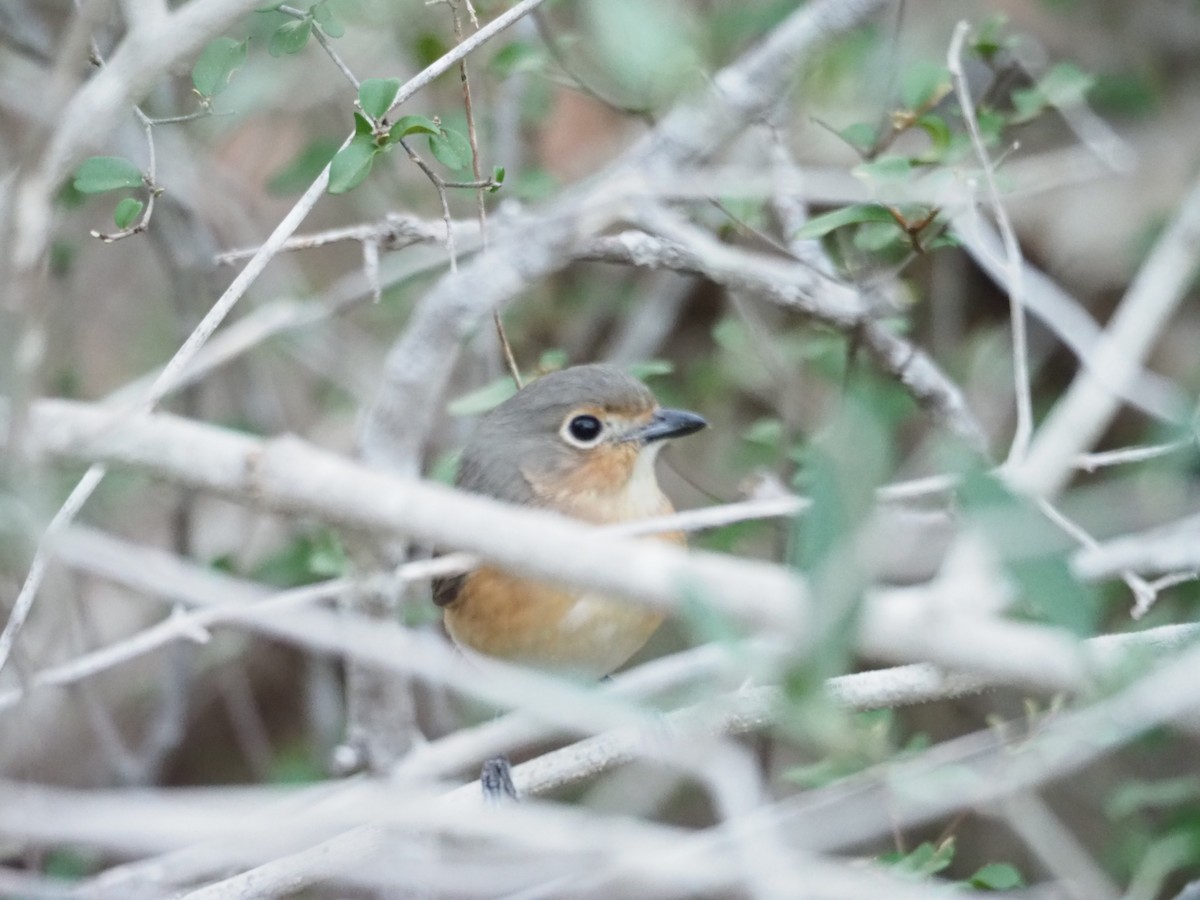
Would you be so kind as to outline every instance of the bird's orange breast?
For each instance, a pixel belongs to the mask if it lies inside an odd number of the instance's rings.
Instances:
[[[584,590],[568,590],[515,576],[487,565],[467,575],[455,599],[445,609],[445,625],[456,643],[489,656],[560,672],[598,677],[610,673],[629,659],[661,624],[661,614]],[[578,519],[605,524],[670,514],[674,509],[659,489],[653,473],[653,453],[641,458],[633,447],[617,447],[608,458],[598,456],[566,477],[552,482],[530,481],[545,505]],[[676,543],[686,543],[683,533],[674,532],[656,536]]]

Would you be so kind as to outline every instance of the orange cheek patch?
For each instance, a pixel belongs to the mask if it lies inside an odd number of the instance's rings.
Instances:
[[[559,482],[565,490],[573,494],[602,494],[620,491],[628,482],[637,459],[639,447],[631,443],[602,445],[587,453],[585,458]]]
[[[620,492],[629,483],[640,449],[634,444],[600,445],[584,454],[570,470],[542,476],[527,475],[533,490],[546,505],[561,512],[590,521],[603,521],[592,507],[600,500]]]

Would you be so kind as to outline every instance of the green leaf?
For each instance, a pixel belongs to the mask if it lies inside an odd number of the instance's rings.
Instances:
[[[989,863],[981,868],[969,878],[969,883],[977,889],[997,891],[1010,890],[1024,886],[1024,882],[1018,870],[1012,865],[1005,863]]]
[[[919,62],[902,73],[900,94],[901,102],[905,109],[912,111],[929,108],[934,105],[952,89],[951,75],[946,67],[925,62]]]
[[[370,121],[363,115],[358,112],[354,112],[355,132],[356,136],[364,136],[374,138],[374,127]]]
[[[375,157],[380,150],[371,139],[360,135],[355,137],[347,146],[338,151],[331,161],[328,192],[332,194],[342,194],[354,188],[366,178],[370,171]]]
[[[453,171],[460,171],[467,168],[471,164],[472,158],[472,151],[468,139],[462,134],[455,130],[443,128],[439,135],[432,135],[428,138],[430,151],[437,160]]]
[[[492,176],[493,186],[488,190],[492,193],[495,193],[503,183],[507,172],[503,166],[496,166],[493,170]]]
[[[950,147],[952,135],[949,126],[942,117],[928,113],[919,117],[915,124],[929,136],[930,140],[932,153],[935,159],[942,157]]]
[[[907,181],[911,175],[912,163],[908,158],[895,155],[883,155],[872,161],[861,164],[853,170],[854,174],[878,183],[886,182]]]
[[[132,162],[120,157],[101,156],[88,158],[77,168],[73,181],[74,188],[84,194],[94,194],[113,190],[143,186],[144,180],[142,173]]]
[[[894,219],[884,222],[873,222],[863,223],[861,227],[856,230],[853,236],[853,245],[860,250],[869,253],[880,253],[891,248],[905,240],[903,229]]]
[[[1007,123],[1003,114],[993,109],[982,107],[977,111],[977,121],[985,146],[993,146],[1000,140],[1004,128]]]
[[[296,535],[290,542],[258,565],[253,571],[255,579],[286,588],[312,583],[319,580],[344,574],[347,569],[346,555],[337,535],[329,530],[322,529],[313,533]]]
[[[475,415],[492,409],[516,393],[516,387],[511,378],[506,376],[495,380],[480,388],[458,397],[448,405],[447,410],[451,416],[462,416]]]
[[[313,19],[307,16],[284,23],[271,35],[268,44],[268,52],[273,58],[297,53],[304,49],[312,32]]]
[[[953,838],[948,838],[936,846],[929,842],[924,842],[908,854],[888,854],[883,857],[884,861],[893,864],[898,871],[919,876],[929,876],[943,870],[951,864],[955,851],[955,843]]]
[[[1013,90],[1011,97],[1015,112],[1012,121],[1017,124],[1029,121],[1037,116],[1049,106],[1061,107],[1072,106],[1082,101],[1094,83],[1094,78],[1071,63],[1062,63],[1053,67],[1031,88]]]
[[[248,39],[239,42],[227,37],[218,37],[204,48],[192,69],[192,78],[195,89],[202,96],[208,98],[214,97],[227,87],[234,71],[245,62],[248,48]]]
[[[1152,781],[1138,780],[1124,782],[1115,787],[1105,806],[1106,815],[1110,818],[1119,819],[1150,810],[1193,804],[1200,798],[1200,776],[1186,775]]]
[[[360,85],[358,95],[360,105],[366,115],[377,121],[383,118],[388,111],[400,88],[400,80],[393,78],[385,79],[373,78],[364,80]]]
[[[1099,74],[1095,83],[1088,93],[1089,100],[1099,111],[1124,117],[1143,117],[1157,112],[1164,99],[1162,88],[1150,74],[1133,71],[1119,71]]]
[[[860,122],[851,125],[839,131],[838,135],[853,148],[861,153],[867,153],[874,147],[878,138],[876,127],[869,124]]]
[[[1020,124],[1030,121],[1038,116],[1047,106],[1046,98],[1035,88],[1015,89],[1010,95],[1014,110],[1014,114],[1011,119],[1013,124]]]
[[[497,52],[489,62],[489,67],[498,78],[504,79],[518,73],[536,71],[543,67],[545,60],[545,53],[540,47],[532,43],[518,40],[509,44]]]
[[[327,3],[322,2],[315,5],[310,11],[316,24],[331,38],[339,38],[345,35],[345,29],[341,22],[336,18]]]
[[[783,424],[780,419],[773,417],[759,418],[741,434],[742,440],[775,449],[781,445],[784,434]]]
[[[552,347],[545,350],[540,354],[535,368],[539,375],[559,370],[567,366],[569,359],[568,353],[563,348]]]
[[[123,230],[129,228],[137,219],[146,205],[137,198],[128,197],[121,200],[114,209],[114,221],[118,228]]]
[[[336,532],[323,528],[313,537],[308,562],[309,569],[312,574],[322,578],[330,578],[341,577],[347,573],[349,566],[347,554]]]
[[[979,525],[1015,586],[1019,600],[1016,611],[1023,615],[1067,629],[1078,637],[1093,634],[1100,611],[1099,595],[1094,586],[1081,583],[1071,574],[1067,557],[1073,545],[1024,498],[1014,494],[995,477],[981,472],[970,472],[963,480],[960,494],[963,511]]]
[[[1037,89],[1051,105],[1059,107],[1074,105],[1082,101],[1094,83],[1094,78],[1072,63],[1060,63],[1051,68],[1038,82]]]
[[[926,240],[922,235],[921,242],[922,246],[927,250],[931,250],[947,248],[957,248],[962,246],[961,242],[953,232],[945,231],[930,240]]]
[[[841,227],[869,222],[896,222],[891,214],[880,204],[855,204],[811,218],[797,232],[796,237],[800,239],[813,239],[821,237]]]
[[[668,375],[674,371],[674,365],[670,360],[653,359],[628,364],[625,368],[628,373],[639,380]]]
[[[418,134],[439,135],[441,131],[440,125],[425,116],[417,115],[406,115],[397,120],[390,129],[388,135],[388,141],[394,143],[411,134]]]
[[[1003,33],[1007,25],[1007,18],[1002,14],[998,14],[989,18],[979,29],[970,46],[973,52],[985,62],[991,62],[998,53],[1012,43],[1012,39]]]

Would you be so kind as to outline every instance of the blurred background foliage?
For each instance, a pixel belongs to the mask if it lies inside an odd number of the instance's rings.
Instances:
[[[533,286],[504,312],[515,355],[526,374],[607,358],[643,376],[665,404],[700,410],[714,428],[666,453],[661,479],[680,507],[695,507],[765,489],[800,489],[816,502],[804,523],[745,522],[696,537],[697,547],[788,561],[809,574],[823,603],[817,653],[788,676],[798,713],[773,734],[754,737],[780,794],[824,782],[1026,710],[1016,690],[891,713],[849,715],[823,708],[812,691],[820,679],[870,663],[850,654],[857,603],[871,578],[916,582],[932,574],[946,534],[916,523],[873,547],[871,568],[847,567],[842,545],[871,516],[875,486],[941,471],[966,475],[960,512],[988,535],[1021,599],[1018,614],[1088,634],[1132,628],[1125,586],[1079,587],[1063,562],[1071,543],[1038,513],[964,462],[906,392],[858,353],[854,338],[691,276],[579,262]],[[914,4],[833,44],[796,73],[797,88],[770,126],[748,129],[719,161],[769,172],[772,131],[800,165],[876,183],[935,186],[975,165],[944,63],[951,30],[961,17],[974,23],[967,71],[1024,252],[1102,321],[1113,308],[1195,169],[1200,135],[1200,10],[1194,2],[1028,1]],[[352,127],[356,94],[312,36],[317,27],[359,78],[408,78],[454,45],[452,14],[444,3],[325,0],[248,15],[196,72],[186,66],[154,87],[141,108],[152,118],[212,113],[190,121],[155,126],[157,207],[146,234],[107,244],[88,235],[134,222],[148,191],[116,163],[90,173],[110,181],[64,184],[43,319],[47,345],[37,393],[99,400],[162,364],[237,270],[213,264],[216,252],[257,244],[323,167]],[[780,0],[585,0],[552,4],[468,58],[483,172],[504,167],[504,185],[484,198],[496,229],[506,209],[532,208],[588,177],[797,8]],[[242,635],[223,632],[209,647],[175,646],[94,681],[89,696],[55,696],[10,712],[0,759],[8,776],[84,784],[130,780],[173,785],[323,777],[342,724],[338,665]],[[272,304],[335,306],[336,315],[280,334],[219,369],[168,404],[174,411],[265,436],[293,432],[349,454],[359,411],[371,400],[385,353],[417,301],[445,268],[445,252],[427,245],[385,255],[380,303],[355,278],[363,263],[359,245],[344,241],[280,256],[253,288],[239,316]],[[899,280],[899,302],[880,314],[934,357],[960,386],[1002,456],[1013,426],[1007,299],[954,242],[936,205],[815,204],[805,229],[787,234],[770,197],[748,192],[683,201],[678,209],[723,240],[763,251],[813,241],[850,280]],[[1051,790],[1049,799],[1093,856],[1122,884],[1134,877],[1146,898],[1200,871],[1200,806],[1192,738],[1156,733]],[[111,475],[83,517],[91,524],[280,588],[344,572],[343,535],[159,485],[141,475]],[[54,118],[51,60],[73,8],[60,0],[7,3],[0,25],[0,161],[15,164],[23,134]],[[1196,505],[1195,460],[1180,456],[1081,478],[1063,506],[1094,535],[1105,536],[1175,519]],[[61,571],[45,589],[28,658],[42,664],[126,632],[158,614],[155,604],[97,580]],[[986,889],[1038,877],[1037,862],[995,822],[969,817],[872,851],[917,874],[946,873]],[[319,203],[303,232],[378,221],[391,212],[439,220],[438,194],[402,151],[382,149],[361,186]],[[471,340],[426,457],[426,473],[447,482],[473,418],[509,390],[489,324]],[[33,485],[10,485],[0,515],[4,596],[15,593],[29,541],[78,475],[63,469]],[[1196,304],[1184,305],[1150,362],[1189,398],[1200,389]],[[1033,322],[1030,349],[1036,411],[1045,412],[1076,370],[1062,343]],[[466,134],[458,72],[450,71],[397,110]],[[1112,169],[1088,154],[1060,109],[1091,109],[1124,141],[1131,165]],[[724,632],[700,612],[657,634],[642,659]],[[1198,590],[1188,583],[1169,591],[1139,626],[1193,619]],[[132,116],[98,154],[148,166],[143,132]],[[1138,414],[1116,422],[1106,445],[1153,442],[1173,435]],[[427,696],[421,712],[430,732],[445,732],[467,715],[446,697]],[[660,812],[664,821],[704,822],[709,814],[696,796],[681,790]],[[92,703],[110,709],[117,737],[73,710]],[[413,133],[412,144],[448,181],[463,177],[426,152],[433,135]],[[450,190],[454,218],[475,216],[474,191]],[[117,15],[94,35],[102,57],[123,31]],[[432,607],[416,602],[408,621],[433,627]],[[45,867],[64,872],[95,862],[52,857]],[[479,17],[490,19],[508,4],[478,0]],[[115,766],[113,740],[139,764]]]

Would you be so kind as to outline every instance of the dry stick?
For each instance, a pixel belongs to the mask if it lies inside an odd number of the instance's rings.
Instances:
[[[182,561],[170,561],[160,552],[146,547],[139,550],[102,534],[76,529],[65,533],[55,546],[55,556],[64,564],[117,580],[134,590],[154,594],[166,589],[164,581],[169,570],[173,600],[191,606],[208,601],[208,584],[213,595],[223,595],[226,602],[239,593],[246,595],[246,603],[178,614],[130,637],[34,673],[20,689],[0,693],[0,712],[12,706],[37,687],[69,685],[128,662],[175,640],[207,641],[207,629],[219,625],[240,625],[253,628],[257,620],[247,615],[250,602],[255,610],[288,609],[333,599],[351,587],[351,581],[339,579],[271,596],[258,584],[235,588],[232,582],[222,585],[206,570],[189,571]],[[602,532],[631,536],[677,531],[693,532],[741,522],[799,515],[812,504],[804,497],[778,497],[698,509],[655,518],[601,527]],[[460,574],[479,564],[478,558],[468,553],[454,553],[428,560],[404,564],[380,580],[391,590],[406,582]],[[928,491],[919,481],[886,486],[877,492],[881,503],[914,496],[914,490]],[[303,636],[293,633],[281,636],[303,644]]]
[[[176,387],[177,380],[203,345],[317,203],[328,185],[329,169],[328,163],[309,187],[168,362],[142,399],[133,406],[134,412],[149,412],[168,393]],[[76,485],[40,539],[28,572],[0,638],[0,671],[7,662],[13,645],[31,610],[44,575],[47,561],[47,543],[73,520],[107,473],[103,466],[93,464]],[[402,102],[476,48],[545,0],[523,1],[428,67],[399,89],[395,103]],[[118,60],[124,60],[123,45],[108,66],[77,94],[69,109],[106,73],[125,70],[118,68]],[[22,253],[40,253],[40,247],[17,247],[17,264],[22,262]],[[53,142],[50,149],[66,159],[75,149],[63,149]],[[187,52],[196,36],[190,35],[175,53]],[[175,21],[191,21],[184,17],[193,7],[189,6],[175,16]],[[48,152],[43,172],[57,159],[54,152]],[[221,8],[232,3],[212,2],[209,6]],[[141,33],[135,31],[126,41],[130,42]],[[51,167],[48,172],[57,177],[57,171]],[[56,134],[56,140],[67,141]]]
[[[1184,570],[1193,575],[1200,567],[1200,517],[1190,515],[1183,519],[1142,532],[1110,539],[1097,547],[1079,551],[1072,560],[1072,569],[1076,576],[1088,580],[1109,578],[1127,569],[1155,573]],[[1168,581],[1176,583],[1189,578],[1183,573],[1166,575]]]
[[[587,242],[576,254],[581,258],[605,259],[635,265],[658,265],[701,275],[732,290],[743,290],[781,306],[812,316],[842,331],[859,334],[866,349],[880,367],[898,380],[937,420],[978,452],[986,452],[986,436],[967,404],[962,392],[923,350],[870,317],[867,300],[858,290],[831,279],[808,265],[726,246],[680,218],[659,211],[646,214],[647,224],[657,235],[628,232]]]
[[[804,582],[781,566],[614,536],[575,520],[372,470],[289,437],[266,441],[161,414],[127,420],[118,432],[104,428],[109,418],[105,410],[65,401],[42,401],[34,406],[29,432],[33,451],[71,458],[88,458],[132,467],[243,502],[248,498],[271,510],[319,518],[355,529],[408,535],[437,545],[464,548],[525,577],[560,582],[628,599],[630,603],[670,612],[678,611],[683,585],[701,585],[706,604],[750,632],[782,635],[802,654],[810,605]],[[1072,638],[1054,629],[1012,621],[964,616],[950,617],[935,630],[928,628],[931,597],[910,592],[908,601],[871,603],[863,617],[858,647],[872,658],[904,662],[919,659],[1001,680],[1072,690],[1088,679]],[[472,684],[468,693],[493,690],[493,685]]]
[[[1195,644],[1196,626],[1184,629],[1176,628],[1189,642],[1187,648],[1122,690],[1081,710],[1059,714],[1018,745],[1019,752],[993,732],[982,732],[945,742],[911,759],[889,763],[877,770],[784,802],[774,813],[795,840],[817,851],[854,845],[888,834],[892,824],[878,814],[882,804],[892,804],[896,821],[902,828],[928,822],[958,810],[979,807],[1078,771],[1153,727],[1195,714],[1194,686],[1200,674],[1200,649]],[[1134,634],[1100,639],[1109,643],[1138,637]],[[945,790],[946,773],[954,772],[953,790]]]
[[[1110,379],[1108,373],[1098,368],[1095,351],[1104,332],[1078,299],[1072,296],[1045,273],[1026,260],[1024,264],[1024,299],[1028,309],[1077,360],[1079,366],[1090,371],[1099,384],[1148,416],[1176,425],[1186,420],[1186,411],[1193,399],[1165,377],[1141,368],[1127,383],[1118,384]],[[953,216],[952,225],[962,245],[982,271],[1003,289],[1008,290],[1008,276],[1001,237],[981,216]]]
[[[470,147],[472,155],[472,171],[476,182],[483,182],[477,131],[473,109],[472,96],[465,58],[459,64],[461,86]],[[506,366],[518,390],[524,386],[498,307],[492,309],[493,321]],[[488,244],[485,192],[482,187],[476,187],[477,213],[480,232],[481,250],[486,252]],[[456,43],[462,43],[463,34],[457,6],[450,0],[449,5],[453,21]],[[474,12],[468,2],[468,8],[472,19],[478,27]]]
[[[979,161],[990,204],[994,211],[1004,244],[1011,319],[1016,410],[1016,425],[1005,466],[1015,465],[1024,459],[1033,433],[1031,381],[1029,376],[1023,280],[1023,259],[1019,245],[1003,205],[995,177],[994,167],[982,138],[962,61],[962,47],[971,25],[961,20],[955,28],[948,52],[947,65],[952,75],[956,96],[966,124],[973,148]]]
[[[1101,436],[1118,410],[1120,393],[1133,382],[1145,359],[1179,303],[1184,299],[1200,261],[1200,179],[1192,183],[1172,221],[1164,230],[1127,291],[1094,350],[1092,364],[1079,372],[1064,396],[1046,417],[1023,464],[1011,473],[1013,483],[1028,492],[1049,495],[1060,491],[1070,476],[1072,460]],[[1103,373],[1099,378],[1092,370]]]
[[[700,229],[680,223],[670,238],[633,230],[582,240],[569,251],[572,259],[601,261],[698,275],[723,286],[751,293],[844,331],[860,327],[868,309],[858,292],[799,263],[719,243]],[[923,350],[869,318],[861,326],[863,344],[879,366],[894,377],[943,425],[978,451],[986,449],[986,436],[958,388]],[[292,249],[304,249],[342,240],[365,241],[373,238],[390,250],[417,242],[440,242],[442,230],[428,221],[395,214],[383,222],[337,229],[294,239]],[[219,261],[234,260],[251,251],[237,250],[223,254]],[[460,221],[454,227],[460,233],[474,226]],[[305,317],[297,321],[297,327],[310,321]]]
[[[1043,515],[1078,542],[1084,549],[1095,550],[1099,548],[1099,542],[1090,534],[1044,498],[1036,498],[1036,503]],[[1126,569],[1119,573],[1135,597],[1135,603],[1131,614],[1134,619],[1141,618],[1150,608],[1157,598],[1157,591],[1151,584],[1131,569]]]
[[[1193,438],[1154,445],[1125,447],[1093,453],[1080,454],[1072,463],[1073,468],[1092,473],[1100,469],[1120,465],[1132,464],[1151,460],[1174,454],[1186,449],[1195,449],[1196,443]]]
[[[924,690],[924,700],[946,695],[937,693],[938,680],[945,677],[929,666],[919,665],[901,669],[865,673],[833,679],[828,685],[837,701],[855,708],[876,708],[906,702],[920,702]],[[772,709],[779,709],[780,698],[768,691],[740,691],[706,707],[711,712],[706,718],[703,706],[674,714],[703,727],[709,721],[715,729],[723,721],[733,731],[768,720]],[[1097,660],[1104,666],[1119,666],[1119,651],[1141,646],[1164,650],[1174,647],[1196,633],[1196,627],[1169,626],[1149,632],[1095,639],[1087,645],[1097,651]],[[540,762],[522,770],[522,778],[528,778],[527,784],[565,783],[552,767]],[[623,730],[597,739],[614,753],[629,745],[630,735]],[[916,690],[908,696],[891,689],[903,685],[905,678],[896,677],[911,672],[914,677],[908,681]],[[417,769],[426,778],[446,769],[435,765],[433,770]],[[430,745],[430,751],[455,742],[452,737]],[[444,754],[435,751],[433,756],[440,760]],[[345,790],[353,790],[353,785],[347,785]],[[470,764],[467,756],[463,765]],[[478,752],[487,752],[484,746]]]
[[[681,583],[703,584],[707,594],[737,621],[789,628],[802,614],[805,603],[802,583],[791,573],[770,563],[731,559],[704,552],[690,553],[662,543],[615,538],[585,524],[540,510],[511,506],[443,486],[373,469],[293,437],[263,440],[161,413],[126,419],[119,430],[109,428],[110,412],[94,405],[48,400],[35,403],[29,429],[33,451],[71,458],[89,458],[136,468],[161,477],[282,512],[311,516],[357,529],[406,535],[438,545],[470,550],[526,576],[569,581],[669,609],[676,607]]]
[[[448,200],[446,181],[414,150],[406,139],[401,138],[399,142],[411,161],[418,167],[435,188],[441,208],[445,230],[445,244],[448,256],[449,271],[455,274],[458,270],[458,254],[452,218]]]
[[[1002,818],[1040,861],[1047,871],[1056,876],[1065,889],[1068,900],[1116,900],[1123,894],[1043,799],[1034,792],[1020,792],[1006,799],[1002,804]]]
[[[136,548],[111,537],[84,529],[71,529],[55,544],[55,556],[61,563],[118,581],[136,591],[153,594],[165,591],[174,602],[201,609],[177,614],[129,637],[30,674],[22,688],[0,693],[0,711],[12,707],[36,688],[70,685],[132,660],[177,640],[208,641],[208,629],[219,625],[255,628],[258,620],[249,612],[290,609],[334,599],[353,585],[348,579],[338,579],[272,595],[263,586],[222,581],[206,569],[192,568],[151,548]],[[796,516],[812,505],[806,497],[780,497],[721,505],[600,528],[602,532],[631,536],[677,531],[695,532],[741,522]],[[390,591],[407,582],[461,574],[480,563],[477,557],[467,553],[453,553],[441,557],[401,565],[379,581]],[[929,490],[918,481],[885,486],[878,491],[880,502],[890,502]],[[279,633],[268,628],[265,633],[304,645],[303,632]],[[215,610],[207,607],[220,596],[223,604]],[[245,601],[232,606],[232,598],[244,594]]]
[[[1046,750],[1014,754],[991,732],[972,735],[931,750],[898,766],[900,777],[888,777],[898,794],[904,822],[931,819],[928,800],[936,798],[937,813],[970,807],[982,790],[988,798],[1004,797],[1008,790],[1027,788],[1074,767],[1071,756],[1058,747],[1063,739],[1093,741],[1085,748],[1091,756],[1130,737],[1135,727],[1115,734],[1103,724],[1112,720],[1085,711],[1045,730],[1066,732],[1062,736],[1046,733],[1035,738]],[[291,888],[358,867],[403,838],[390,827],[401,823],[394,819],[358,827],[316,845],[277,859],[199,892],[197,897],[231,897],[275,891],[287,883]],[[798,816],[804,831],[798,842],[819,848],[833,848],[854,842],[858,831],[879,831],[881,824],[870,773],[849,781],[851,802],[872,804],[871,813],[850,819],[814,802],[846,793],[843,784],[745,815],[737,823],[738,830],[753,835],[780,822],[791,828]],[[601,735],[517,767],[517,778],[535,792],[569,784],[607,768],[603,760],[619,763],[645,753],[645,739],[625,729]],[[780,692],[772,689],[755,689],[670,713],[676,735],[736,732],[764,725],[784,706]],[[943,758],[970,763],[1000,752],[999,761],[1013,773],[1012,787],[1000,780],[972,782],[969,792],[928,791],[928,781],[947,766]],[[1138,724],[1171,714],[1179,704],[1155,704],[1149,713],[1131,701],[1153,692],[1146,683],[1105,704],[1114,709],[1139,711]],[[836,698],[859,708],[872,708],[857,704],[857,686],[866,679],[902,670],[846,676],[829,683]],[[443,797],[446,807],[478,813],[478,789],[469,785]],[[716,852],[723,830],[709,829],[675,850]],[[1119,665],[1111,650],[1151,636],[1147,633],[1104,639],[1110,652],[1099,656],[1109,665]],[[1167,667],[1195,670],[1194,652]],[[407,803],[408,808],[422,808],[433,818],[442,805]],[[603,880],[606,871],[602,865],[588,871]],[[817,822],[828,816],[829,829]],[[1162,678],[1148,675],[1157,687]],[[834,683],[846,686],[844,692],[833,687]],[[932,667],[904,667],[923,671]]]

